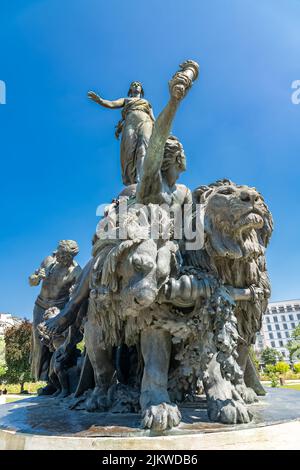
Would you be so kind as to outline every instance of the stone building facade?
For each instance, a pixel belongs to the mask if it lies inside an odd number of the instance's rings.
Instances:
[[[8,313],[0,313],[0,336],[4,336],[5,329],[13,325],[17,322],[21,320],[17,318]]]
[[[296,300],[290,300],[275,302],[270,302],[263,318],[263,324],[260,332],[257,336],[255,348],[258,352],[267,347],[275,348],[282,353],[285,360],[289,362],[289,353],[286,346],[291,337],[292,332],[300,322],[300,299]]]

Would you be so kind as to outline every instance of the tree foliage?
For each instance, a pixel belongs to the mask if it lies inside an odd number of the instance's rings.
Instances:
[[[259,372],[259,360],[257,355],[253,347],[251,346],[249,349],[249,355],[254,365],[257,372]]]
[[[7,369],[5,377],[8,383],[20,383],[21,387],[21,393],[23,390],[24,382],[30,380],[30,359],[31,343],[32,325],[28,320],[24,319],[19,323],[8,328],[5,332],[5,358]]]
[[[287,349],[289,350],[290,360],[290,361],[294,361],[295,360],[300,359],[300,323],[293,331],[291,337],[292,335],[292,340],[289,341],[287,345]]]
[[[261,358],[264,364],[267,365],[274,365],[283,358],[282,354],[277,350],[273,348],[268,347],[264,349],[261,354]]]
[[[284,361],[280,361],[275,364],[275,372],[277,372],[281,374],[283,374],[287,373],[290,369],[289,365],[285,362]]]
[[[7,369],[5,359],[5,344],[4,337],[0,337],[0,384],[3,379],[6,373]]]
[[[295,363],[293,366],[294,372],[298,374],[299,372],[300,374],[300,363]]]

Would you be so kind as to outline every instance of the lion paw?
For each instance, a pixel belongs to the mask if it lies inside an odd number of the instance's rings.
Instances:
[[[62,389],[58,395],[57,394],[57,398],[66,398],[69,394],[69,390],[67,389]]]
[[[234,424],[249,423],[252,419],[252,415],[247,408],[242,402],[229,399],[227,400],[221,400],[211,401],[208,407],[208,414],[211,421],[224,423],[225,424]]]
[[[236,389],[239,394],[242,398],[246,404],[251,404],[257,402],[258,402],[258,398],[256,394],[252,388],[250,388],[243,384],[241,384],[236,386]]]
[[[167,429],[171,429],[173,427],[178,426],[181,420],[181,414],[177,406],[177,405],[165,403],[161,403],[163,404],[149,406],[143,413],[142,427],[151,429],[155,431],[163,431]]]
[[[86,399],[85,405],[85,409],[88,411],[92,412],[96,410],[101,411],[106,411],[107,409],[107,398],[106,394],[105,394],[97,388],[95,388],[91,396]]]

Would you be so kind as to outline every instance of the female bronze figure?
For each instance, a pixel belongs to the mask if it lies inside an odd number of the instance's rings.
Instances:
[[[105,108],[114,109],[122,108],[122,118],[117,125],[115,134],[118,139],[122,132],[121,149],[121,159],[122,179],[125,186],[139,182],[141,178],[144,160],[149,140],[151,136],[154,122],[154,117],[151,104],[144,98],[144,91],[141,82],[135,81],[131,83],[128,93],[128,97],[118,99],[113,101],[105,100],[93,91],[88,92],[88,97]]]

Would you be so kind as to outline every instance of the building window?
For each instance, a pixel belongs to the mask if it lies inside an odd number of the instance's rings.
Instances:
[[[300,314],[297,314],[297,318],[300,322]]]
[[[289,338],[290,337],[289,332],[285,332],[286,339],[287,338]]]
[[[274,322],[278,322],[278,320],[277,316],[272,317],[274,318]]]
[[[281,333],[279,331],[277,335],[278,337],[279,338],[281,339]]]
[[[270,318],[268,317],[266,317],[266,322],[269,323],[270,323]],[[299,316],[300,318],[300,315]]]
[[[279,324],[276,324],[275,326],[276,330],[280,330],[280,328]]]
[[[274,349],[275,347],[275,341],[271,341],[271,345]]]
[[[283,351],[282,352],[283,357],[286,357],[286,353],[287,352]]]
[[[294,324],[292,321],[291,326],[294,330],[296,326],[295,327],[295,323]]]
[[[280,348],[281,347],[283,347],[283,341],[279,341]]]
[[[288,327],[286,323],[284,323],[283,326],[284,329],[288,329]]]
[[[292,321],[294,320],[294,316],[293,315],[289,315],[289,320]]]
[[[283,314],[281,317],[281,320],[285,322],[286,320],[285,316]]]
[[[272,326],[271,325],[267,325],[268,331],[272,331]]]
[[[273,334],[274,333],[269,333],[269,337],[270,339],[274,339]]]

